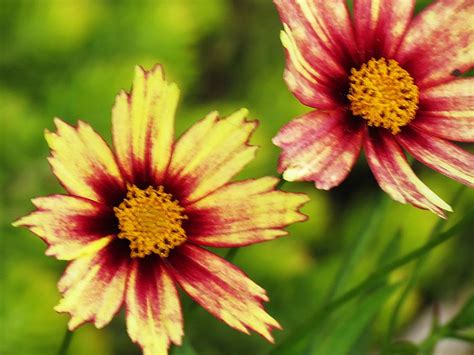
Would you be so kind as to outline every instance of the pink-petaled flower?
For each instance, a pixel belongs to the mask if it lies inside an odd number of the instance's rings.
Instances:
[[[474,156],[451,142],[474,142],[474,78],[456,78],[474,66],[474,2],[470,0],[437,0],[413,18],[415,0],[354,0],[352,19],[345,0],[275,0],[284,28],[281,38],[287,57],[284,77],[288,86],[299,101],[315,110],[299,117],[284,126],[272,141],[282,149],[278,168],[285,179],[291,181],[314,181],[316,188],[330,189],[340,184],[348,175],[363,148],[369,165],[380,187],[395,200],[429,210],[442,217],[452,208],[433,192],[415,175],[407,161],[404,150],[429,167],[470,187],[474,186]]]
[[[178,141],[174,140],[174,118],[179,92],[175,85],[164,80],[161,67],[157,66],[148,73],[137,66],[132,93],[121,92],[117,97],[112,113],[113,151],[87,123],[79,122],[76,128],[56,119],[56,133],[45,132],[51,151],[49,161],[53,171],[68,193],[33,199],[37,210],[13,224],[27,227],[47,243],[47,255],[71,262],[57,285],[63,296],[55,310],[70,313],[69,329],[74,329],[85,322],[93,322],[97,328],[104,327],[124,304],[128,334],[149,355],[166,354],[171,343],[180,345],[183,334],[183,320],[176,285],[180,287],[201,306],[233,328],[246,333],[253,330],[272,342],[271,329],[281,327],[263,308],[262,303],[268,300],[265,290],[249,279],[239,268],[202,247],[238,247],[274,239],[286,234],[284,227],[307,218],[298,210],[307,200],[307,195],[274,190],[279,179],[270,177],[233,182],[229,181],[254,157],[257,147],[247,143],[258,122],[246,120],[247,111],[243,109],[223,119],[214,111],[190,128]]]

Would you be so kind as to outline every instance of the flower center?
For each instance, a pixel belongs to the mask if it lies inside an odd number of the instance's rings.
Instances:
[[[350,107],[354,116],[359,116],[367,120],[369,126],[382,127],[391,130],[392,134],[396,134],[400,132],[400,127],[407,125],[415,116],[418,107],[419,95],[419,90],[410,74],[399,65],[398,62],[392,59],[388,60],[381,58],[377,60],[373,58],[363,64],[359,70],[352,68],[351,70],[349,94],[347,96],[351,103]]]
[[[164,258],[169,255],[170,250],[184,243],[187,238],[186,233],[182,226],[182,221],[188,217],[184,214],[184,208],[180,206],[178,201],[173,199],[172,195],[164,192],[163,186],[160,186],[156,189],[151,186],[144,190],[140,189],[134,185],[128,185],[128,191],[126,197],[118,207],[114,207],[115,214],[119,221],[119,226],[120,232],[117,236],[122,239],[126,239],[130,240],[131,257],[144,257],[154,252]]]

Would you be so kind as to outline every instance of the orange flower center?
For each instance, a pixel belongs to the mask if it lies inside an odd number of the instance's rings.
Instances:
[[[418,108],[419,94],[419,90],[410,74],[399,65],[398,62],[392,59],[388,60],[381,58],[377,60],[373,58],[363,64],[359,70],[352,68],[351,70],[349,94],[347,96],[351,103],[350,107],[353,114],[367,120],[369,126],[382,127],[391,130],[392,134],[396,134],[400,132],[400,127],[407,125],[414,118]]]
[[[184,214],[184,208],[180,206],[178,201],[173,199],[172,195],[164,192],[163,186],[160,186],[156,189],[151,186],[144,190],[140,189],[134,185],[129,185],[126,197],[118,207],[114,207],[115,214],[118,219],[120,232],[117,236],[122,239],[126,239],[130,240],[131,257],[144,257],[152,253],[156,253],[162,257],[168,257],[170,250],[184,243],[187,238],[185,231],[182,226],[182,221],[188,217]]]

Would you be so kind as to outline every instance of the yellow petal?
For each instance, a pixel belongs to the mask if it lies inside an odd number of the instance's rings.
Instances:
[[[195,243],[215,247],[237,247],[270,240],[288,234],[283,228],[293,223],[305,220],[306,216],[297,210],[308,200],[307,195],[274,190],[275,186],[279,180],[273,177],[265,177],[260,179],[242,181],[230,184],[223,187],[206,197],[187,207],[186,212],[191,222],[187,228],[188,238]]]
[[[45,197],[40,197],[33,200],[37,210],[13,223],[14,226],[22,226],[28,228],[48,244],[46,255],[54,256],[62,260],[71,260],[89,254],[94,254],[108,244],[112,239],[111,235],[115,232],[113,226],[107,229],[107,223],[103,222],[113,217],[105,206],[87,199],[66,195],[52,195]]]
[[[248,121],[244,118],[248,115],[247,109],[242,109],[224,119],[218,118],[218,114],[214,112],[190,128],[179,140],[176,144],[169,168],[167,181],[174,185],[179,187],[183,204],[189,203],[205,196],[225,184],[234,176],[250,161],[254,158],[257,147],[249,145],[248,141],[257,125],[257,121]]]
[[[144,355],[167,354],[171,342],[180,346],[183,333],[183,323],[180,304],[177,291],[173,281],[169,274],[162,266],[158,257],[150,261],[146,260],[139,260],[134,263],[128,280],[126,300],[127,316],[127,329],[131,339],[142,347]]]
[[[174,131],[174,117],[179,97],[179,91],[176,85],[165,81],[161,66],[156,65],[151,71],[145,71],[140,67],[136,67],[133,88],[130,94],[122,92],[116,97],[116,101],[112,111],[113,133],[113,141],[118,161],[128,180],[140,183],[159,185],[168,165],[171,153]]]
[[[112,318],[119,309],[123,302],[125,286],[129,268],[129,257],[128,250],[118,243],[116,238],[110,245],[102,249],[98,253],[80,258],[71,262],[62,277],[58,285],[59,290],[64,294],[60,302],[54,309],[59,312],[66,312],[70,314],[69,329],[73,330],[85,322],[92,321],[98,329],[105,326]]]
[[[94,201],[109,203],[124,189],[124,183],[113,155],[110,149],[103,139],[87,124],[80,121],[75,128],[56,118],[57,132],[53,133],[47,131],[45,136],[51,151],[50,163],[54,173],[70,194],[87,198]]]
[[[273,343],[271,332],[273,328],[281,329],[278,322],[265,312],[262,302],[269,301],[265,291],[246,276],[241,270],[222,258],[208,251],[187,242],[170,255],[169,262],[165,266],[170,269],[173,276],[184,290],[199,304],[217,318],[222,320],[230,326],[240,331],[248,334],[251,329]]]

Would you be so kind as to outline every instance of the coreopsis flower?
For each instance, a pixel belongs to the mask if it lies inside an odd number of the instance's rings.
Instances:
[[[174,141],[174,118],[179,92],[175,85],[164,80],[161,67],[157,66],[148,72],[137,67],[131,93],[122,92],[117,96],[112,115],[113,150],[87,123],[79,122],[75,128],[56,118],[57,132],[46,132],[46,138],[51,150],[49,161],[53,171],[68,193],[33,199],[37,210],[15,222],[16,226],[26,226],[48,244],[46,254],[64,260],[71,260],[58,285],[62,298],[55,310],[70,313],[69,329],[73,330],[85,322],[92,322],[99,328],[105,326],[123,305],[126,310],[127,329],[131,339],[142,347],[145,354],[166,354],[171,343],[180,345],[183,334],[183,319],[176,285],[180,286],[192,299],[213,315],[237,330],[248,333],[251,329],[272,342],[271,329],[281,327],[263,308],[262,302],[268,300],[265,290],[249,279],[239,268],[202,247],[238,247],[274,239],[286,234],[283,227],[306,218],[298,209],[308,200],[305,195],[274,190],[279,179],[270,177],[233,182],[229,181],[254,157],[257,147],[247,143],[258,122],[246,120],[247,111],[243,109],[223,119],[214,111],[192,127],[178,140]]]
[[[284,126],[272,141],[282,149],[278,168],[285,179],[291,181],[313,181],[318,189],[330,189],[340,184],[347,176],[358,158],[362,146],[369,165],[380,187],[395,200],[430,210],[442,217],[452,208],[427,187],[415,174],[407,161],[404,150],[429,167],[468,186],[474,186],[474,156],[450,141],[474,142],[474,78],[458,78],[459,74],[472,68],[474,59],[474,2],[470,0],[436,1],[415,17],[413,15],[415,0],[398,1],[390,0],[354,0],[352,18],[345,0],[275,0],[284,28],[281,38],[287,57],[284,77],[287,85],[300,102],[315,109]]]

